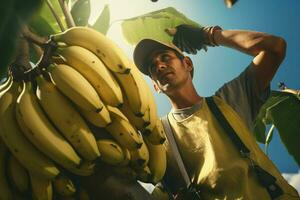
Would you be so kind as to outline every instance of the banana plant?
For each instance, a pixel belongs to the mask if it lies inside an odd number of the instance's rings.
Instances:
[[[272,91],[270,97],[260,110],[258,115],[255,120],[254,133],[258,142],[265,144],[266,150],[267,152],[267,149],[274,133],[274,129],[276,128],[283,143],[287,149],[290,154],[295,160],[300,167],[300,153],[299,148],[300,136],[298,132],[300,128],[300,90],[289,89],[285,86],[281,88],[281,91]],[[268,131],[266,127],[270,127]]]

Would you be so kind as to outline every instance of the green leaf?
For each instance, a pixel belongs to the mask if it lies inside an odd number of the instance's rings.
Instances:
[[[30,26],[30,30],[37,34],[37,35],[42,36],[48,36],[55,33],[55,31],[51,25],[43,18],[41,17],[37,17],[32,20],[29,25]]]
[[[261,143],[265,143],[266,139],[266,137],[265,133],[266,129],[265,126],[272,123],[270,117],[271,116],[267,113],[267,109],[273,106],[275,106],[282,101],[284,101],[287,97],[288,99],[287,95],[291,95],[289,93],[276,91],[272,91],[270,96],[269,98],[261,108],[254,122],[254,135],[256,136],[256,140]]]
[[[145,14],[140,16],[124,20],[122,23],[122,32],[125,38],[129,44],[136,45],[141,39],[148,38],[154,39],[166,42],[172,42],[172,37],[168,35],[165,31],[166,28],[172,28],[184,23],[185,24],[196,25],[194,26],[202,27],[201,25],[193,21],[172,7],[167,8]]]
[[[58,22],[57,22],[45,0],[39,12],[35,15],[34,15],[29,23],[29,27],[35,31],[38,35],[45,36],[55,33],[61,32]],[[60,6],[58,0],[50,0],[50,2],[58,17],[62,23],[65,28],[66,26],[65,18],[64,16]]]
[[[100,15],[94,24],[93,24],[92,28],[104,34],[105,36],[109,28],[110,22],[110,11],[109,6],[110,5],[106,4]]]
[[[294,95],[290,95],[289,98],[285,99],[285,100],[280,102],[277,106],[274,106],[268,110],[272,119],[272,121],[279,133],[282,141],[285,145],[288,151],[294,158],[298,165],[300,166],[300,152],[299,150],[300,136],[299,132],[300,128],[300,100]]]
[[[19,38],[18,37],[20,33],[22,27],[28,20],[33,14],[35,12],[40,8],[42,1],[40,0],[29,0],[25,2],[20,0],[16,0],[14,1],[1,1],[0,6],[2,8],[6,8],[3,10],[1,10],[1,14],[5,14],[3,18],[0,21],[1,32],[0,39],[0,53],[1,57],[0,62],[0,78],[4,77],[7,73],[7,69],[9,65],[12,61],[13,56],[15,52],[17,43]]]
[[[90,15],[90,10],[91,12],[90,5],[90,1],[88,0],[77,0],[72,7],[71,12],[73,18],[76,25],[79,26],[85,26],[89,23],[88,22]]]
[[[300,128],[300,100],[297,95],[285,92],[272,91],[271,96],[267,101],[262,107],[255,121],[255,126],[254,130],[262,132],[255,132],[256,138],[257,136],[257,141],[265,143],[270,143],[272,134],[271,132],[264,141],[260,140],[262,139],[261,135],[265,135],[265,130],[259,126],[263,124],[274,124],[279,133],[281,139],[288,151],[294,158],[300,167],[300,152],[299,150],[300,136],[299,132]]]

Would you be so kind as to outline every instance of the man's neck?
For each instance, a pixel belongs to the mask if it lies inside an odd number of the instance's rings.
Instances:
[[[193,85],[192,85],[188,87],[184,87],[176,90],[176,92],[171,93],[173,94],[168,94],[168,96],[174,109],[179,109],[193,106],[194,105],[202,100],[202,97],[198,95]]]

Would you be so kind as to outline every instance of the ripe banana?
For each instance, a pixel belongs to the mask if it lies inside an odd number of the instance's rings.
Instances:
[[[63,64],[57,65],[49,65],[48,69],[54,82],[61,92],[69,98],[73,102],[79,107],[85,110],[96,112],[100,112],[103,106],[103,104],[94,88],[81,74],[71,67],[67,65]]]
[[[76,168],[80,164],[81,158],[77,154],[72,147],[56,130],[47,118],[44,113],[42,109],[38,103],[37,98],[34,93],[30,82],[24,83],[23,91],[17,99],[16,110],[16,116],[18,123],[26,137],[41,151],[49,157],[67,169]]]
[[[151,143],[155,145],[162,144],[163,144],[166,139],[166,135],[161,121],[158,117],[157,119],[154,127],[151,132],[148,128],[147,126],[144,131],[142,133],[144,138],[145,138]],[[151,125],[150,123],[149,127]]]
[[[108,126],[111,122],[111,118],[110,117],[109,112],[105,106],[103,106],[101,111],[97,113],[98,112],[89,111],[83,110],[85,109],[79,108],[79,110],[80,112],[87,121],[98,127],[104,127]]]
[[[104,103],[111,106],[119,107],[123,103],[123,99],[121,89],[118,83],[103,63],[95,54],[88,50],[79,46],[67,46],[69,47],[58,48],[57,52],[67,65],[71,66],[75,69],[87,79],[97,92]]]
[[[122,148],[122,150],[124,154],[124,160],[117,165],[120,166],[127,166],[130,162],[131,158],[130,151],[128,149],[124,148]]]
[[[129,60],[123,51],[110,39],[101,33],[91,28],[85,27],[72,27],[64,32],[51,36],[51,40],[58,42],[63,42],[69,45],[75,45],[80,46],[89,50],[99,57],[111,71],[118,73],[129,73],[131,64],[130,66]]]
[[[81,176],[89,176],[95,173],[95,166],[96,166],[95,162],[91,161],[89,161],[83,160],[80,165],[76,168],[69,169],[69,171],[73,173],[74,174]]]
[[[85,159],[90,161],[95,159],[100,156],[96,141],[92,133],[85,122],[82,118],[78,112],[72,105],[69,99],[64,96],[50,80],[46,80],[43,76],[39,76],[36,78],[37,84],[37,90],[36,92],[38,101],[49,118],[55,126],[65,137],[72,145],[77,152]]]
[[[148,148],[149,152],[149,160],[148,165],[151,172],[151,182],[155,185],[162,179],[165,173],[167,164],[166,151],[165,147],[161,144],[157,145],[154,145],[146,139],[144,140]]]
[[[20,162],[27,170],[37,174],[37,175],[45,178],[50,179],[54,178],[59,172],[59,171],[51,160],[43,154],[30,142],[28,140],[24,135],[19,126],[16,119],[16,113],[15,111],[16,101],[21,91],[21,83],[13,82],[10,88],[0,99],[0,134],[4,142],[10,150],[11,152]]]
[[[132,111],[129,105],[128,101],[126,97],[124,97],[124,103],[122,107],[120,109],[128,119],[130,123],[134,126],[139,130],[143,130],[144,128],[150,124],[150,111],[148,108],[145,112],[144,116],[140,117],[137,117]]]
[[[145,143],[143,143],[141,147],[141,148],[135,150],[131,150],[130,153],[131,156],[130,165],[131,166],[135,169],[140,169],[144,167],[148,164],[149,158],[149,152],[147,147]]]
[[[112,119],[112,123],[105,127],[106,129],[122,147],[123,148],[128,148],[126,149],[132,150],[140,148],[143,143],[143,142],[142,138],[132,126],[129,122],[130,121],[124,119],[125,116],[122,114],[121,116],[119,109],[113,107],[107,106],[109,112]]]
[[[8,150],[4,143],[0,140],[0,178],[0,199],[7,200],[13,200],[13,193],[6,178],[6,173],[5,166],[6,158],[8,151]]]
[[[6,81],[5,79],[5,82],[0,85],[0,98],[2,95],[10,85],[12,81],[12,77],[10,76],[9,75]]]
[[[141,74],[136,68],[132,62],[132,66],[133,66],[129,74],[120,74],[116,73],[114,74],[119,82],[124,93],[128,101],[130,107],[132,111],[135,115],[140,117],[144,115],[146,111],[149,107],[149,104],[147,94],[145,87],[148,87],[147,83],[146,83]]]
[[[99,150],[101,154],[101,155],[100,159],[104,162],[105,162],[111,165],[117,165],[126,159],[126,155],[124,154],[127,152],[123,152],[122,148],[114,141],[110,139],[98,139],[97,142]]]
[[[10,182],[17,190],[19,192],[22,194],[23,194],[28,191],[30,187],[29,180],[29,175],[25,168],[21,165],[19,161],[11,154],[10,153],[8,160],[6,164],[8,166],[6,166],[8,178]]]
[[[135,170],[137,174],[137,179],[143,182],[148,183],[150,182],[151,176],[151,172],[148,166],[147,165],[142,168],[140,168]]]
[[[30,177],[31,187],[32,192],[32,196],[34,200],[52,200],[53,194],[53,189],[51,180],[44,178],[32,173],[29,173]]]
[[[53,185],[56,192],[61,196],[66,197],[71,196],[76,193],[76,188],[73,182],[70,178],[63,174],[59,174],[53,181]]]
[[[157,108],[153,93],[152,92],[150,88],[151,87],[146,87],[145,89],[147,90],[147,94],[149,103],[149,111],[150,109],[149,116],[149,125],[144,129],[147,130],[152,131],[156,124],[158,117],[159,119],[157,112]]]

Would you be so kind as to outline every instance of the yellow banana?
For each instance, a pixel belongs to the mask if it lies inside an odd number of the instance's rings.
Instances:
[[[166,150],[164,146],[165,145],[160,144],[158,145],[154,145],[146,139],[145,138],[145,142],[148,148],[149,152],[149,160],[148,165],[151,172],[151,181],[154,185],[158,183],[163,177],[165,173],[167,164],[166,154]]]
[[[16,109],[16,116],[18,123],[26,137],[41,151],[49,157],[61,165],[66,169],[75,168],[80,164],[81,158],[77,154],[69,143],[60,135],[47,118],[44,113],[42,109],[38,103],[37,98],[34,93],[30,82],[27,82],[24,86],[23,90],[17,100]]]
[[[6,81],[5,79],[5,83],[4,81],[0,86],[0,96],[2,96],[2,94],[7,90],[5,89],[9,89],[8,88],[12,82],[12,77],[10,76],[9,75]]]
[[[126,166],[130,163],[131,157],[130,151],[128,149],[124,148],[122,148],[122,150],[124,154],[124,160],[119,163],[118,166]]]
[[[113,41],[101,33],[91,28],[85,27],[72,27],[64,32],[51,36],[51,40],[58,42],[63,42],[69,45],[75,45],[80,46],[89,50],[99,57],[111,71],[118,73],[128,73],[130,70],[130,64],[128,59],[123,50],[118,47]]]
[[[11,154],[10,154],[8,159],[6,168],[7,170],[8,179],[9,179],[11,184],[22,194],[23,194],[28,191],[30,187],[29,180],[29,175],[25,168],[21,165],[19,161]]]
[[[151,143],[155,145],[162,144],[163,144],[166,139],[165,131],[164,130],[161,120],[158,118],[157,117],[156,123],[151,132],[148,128],[147,126],[144,131],[142,133],[144,138],[145,138]],[[150,123],[149,127],[151,125]]]
[[[36,92],[38,100],[43,109],[51,121],[72,145],[77,152],[85,159],[90,161],[95,159],[100,156],[96,141],[92,133],[85,122],[82,118],[78,112],[73,106],[69,99],[64,96],[50,80],[46,80],[43,76],[38,76],[36,80],[37,80],[37,90]]]
[[[6,173],[5,166],[6,158],[8,151],[8,150],[4,143],[0,140],[0,178],[0,199],[10,200],[14,200],[13,197],[13,193],[6,178]]]
[[[158,117],[159,119],[157,112],[157,108],[153,93],[152,92],[150,88],[151,87],[145,87],[145,89],[147,92],[148,99],[149,103],[149,124],[144,130],[152,131],[155,126],[157,122]]]
[[[104,127],[108,126],[111,122],[111,119],[108,111],[106,107],[104,106],[103,106],[100,112],[87,111],[83,109],[79,108],[79,110],[80,112],[87,121],[98,127]]]
[[[105,104],[113,106],[118,107],[123,104],[123,99],[121,89],[118,83],[103,63],[95,54],[88,50],[82,47],[78,46],[70,46],[66,47],[57,49],[57,53],[61,56],[65,63],[75,69],[87,79],[97,92],[102,100]]]
[[[68,170],[74,174],[81,176],[89,176],[95,173],[95,166],[96,166],[95,162],[91,161],[85,161],[85,160],[81,162],[80,166],[79,166],[76,168],[75,168],[70,169]]]
[[[150,111],[148,108],[145,112],[144,116],[140,117],[136,116],[132,111],[129,105],[128,101],[126,97],[124,97],[124,103],[122,107],[120,109],[128,119],[130,123],[134,126],[139,130],[143,130],[144,128],[150,124]]]
[[[44,178],[32,173],[29,173],[30,177],[31,187],[32,192],[32,196],[34,200],[52,200],[53,194],[53,189],[51,180]]]
[[[71,67],[67,65],[63,64],[57,65],[50,65],[48,69],[54,82],[61,92],[69,98],[73,102],[79,107],[85,110],[96,112],[100,112],[103,106],[103,104],[100,98],[97,93],[93,87],[81,74]]]
[[[133,66],[129,74],[120,74],[116,73],[114,74],[119,82],[124,93],[124,96],[126,96],[129,105],[132,111],[135,115],[140,117],[144,115],[146,111],[149,107],[149,104],[147,94],[145,87],[149,87],[148,86],[142,75],[136,68],[132,62],[132,66]]]
[[[18,97],[21,92],[21,83],[13,82],[10,88],[0,99],[0,134],[3,139],[3,141],[7,146],[11,152],[20,162],[27,170],[37,174],[42,177],[50,179],[54,178],[59,172],[59,171],[52,161],[38,150],[36,148],[24,135],[19,126],[16,119],[16,110],[15,112],[16,101]]]
[[[137,168],[138,169],[145,167],[148,163],[149,159],[149,152],[147,147],[145,143],[143,143],[141,147],[141,148],[135,150],[131,150],[130,153],[131,156],[130,165],[131,166],[135,169]]]
[[[150,182],[151,176],[151,172],[148,166],[147,165],[142,168],[139,168],[135,170],[137,174],[137,179],[143,182],[148,183]]]
[[[118,109],[113,107],[107,106],[109,112],[112,119],[112,123],[105,127],[106,129],[122,147],[127,149],[132,150],[140,148],[143,143],[142,138],[133,127],[129,122],[128,119],[126,120],[123,118],[125,117]]]
[[[56,192],[61,196],[66,197],[71,196],[76,193],[76,188],[73,182],[70,178],[63,174],[59,174],[53,181],[53,185]]]
[[[101,155],[100,159],[104,162],[105,162],[111,165],[117,165],[126,159],[126,155],[124,154],[127,152],[123,152],[122,148],[113,140],[109,139],[98,139],[97,142],[99,150],[101,154]]]

